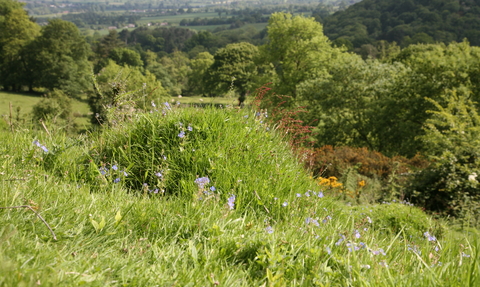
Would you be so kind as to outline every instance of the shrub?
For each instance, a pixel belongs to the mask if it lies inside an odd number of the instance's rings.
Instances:
[[[444,94],[445,106],[440,105],[437,101],[430,100],[436,107],[437,111],[429,111],[433,115],[427,122],[425,128],[425,134],[422,138],[429,147],[429,156],[434,162],[430,167],[415,174],[408,189],[408,194],[412,201],[431,211],[454,216],[477,218],[480,213],[479,205],[480,201],[480,186],[477,177],[480,173],[480,117],[477,112],[477,107],[470,99],[470,90],[462,89],[448,91]]]
[[[54,90],[46,94],[42,100],[33,106],[32,115],[33,120],[37,123],[41,121],[48,121],[55,125],[60,126],[65,126],[70,130],[75,128],[72,107],[72,101],[62,90],[54,89]]]

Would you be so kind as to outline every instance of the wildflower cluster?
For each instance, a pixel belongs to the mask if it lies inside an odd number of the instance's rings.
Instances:
[[[320,186],[331,188],[340,188],[344,185],[342,183],[338,182],[338,180],[336,177],[332,176],[328,178],[318,177],[317,179],[318,183],[316,183]]]
[[[210,183],[210,179],[207,177],[200,177],[195,180],[194,183],[197,184],[198,188],[198,193],[197,195],[199,200],[207,199],[211,198],[216,197],[219,195],[215,193],[217,191],[216,187],[212,185],[208,187]]]
[[[102,177],[102,178],[106,180],[108,178],[111,182],[116,183],[122,182],[122,178],[128,177],[128,174],[125,169],[119,169],[119,167],[115,164],[113,164],[110,169],[105,165],[99,168],[99,172]]]
[[[179,122],[180,131],[178,135],[176,135],[180,138],[185,138],[186,135],[185,130],[183,123]],[[186,129],[187,131],[191,132],[193,131],[193,127],[189,124]]]

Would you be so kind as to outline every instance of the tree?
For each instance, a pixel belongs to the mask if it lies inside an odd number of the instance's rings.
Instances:
[[[291,96],[296,99],[298,85],[307,80],[325,77],[328,75],[326,67],[328,62],[339,50],[332,47],[328,39],[323,33],[322,25],[314,20],[314,18],[306,18],[302,16],[292,16],[291,14],[279,13],[275,13],[271,15],[268,26],[268,43],[261,48],[261,53],[264,60],[273,64],[278,78],[274,80],[275,88],[275,93]]]
[[[111,49],[109,56],[109,58],[113,60],[118,64],[123,66],[127,65],[131,66],[142,67],[144,64],[141,58],[140,54],[133,50],[126,48],[116,48],[112,50]]]
[[[204,85],[204,80],[206,73],[209,68],[214,62],[214,56],[207,52],[202,52],[197,55],[194,59],[190,61],[190,65],[191,69],[188,79],[189,87],[189,91],[194,94],[201,95],[209,94],[207,89],[205,83]]]
[[[89,98],[89,104],[93,114],[91,121],[94,124],[113,124],[117,121],[130,117],[138,110],[147,110],[151,105],[152,101],[158,101],[167,95],[167,94],[161,83],[157,81],[154,75],[147,71],[144,74],[139,67],[124,66],[120,66],[110,59],[107,65],[96,77],[95,88]]]
[[[22,58],[22,51],[39,33],[40,27],[31,20],[23,9],[23,5],[18,2],[9,0],[0,0],[0,86],[14,90],[19,90],[23,84],[25,84],[30,75],[26,73],[26,68],[24,58]]]
[[[244,101],[247,93],[251,87],[251,82],[257,73],[255,59],[258,55],[258,48],[250,43],[242,42],[243,43],[230,44],[216,52],[214,56],[214,62],[208,69],[206,73],[206,82],[211,93],[224,93],[233,88],[240,94],[239,99],[240,106]]]
[[[85,39],[80,33],[77,27],[72,23],[58,19],[49,20],[49,24],[42,28],[41,35],[31,42],[25,51],[24,55],[27,60],[28,70],[31,76],[30,87],[36,86],[46,88],[52,90],[56,88],[62,90],[70,95],[77,95],[89,87],[89,75],[91,71],[90,65],[88,59],[90,48]]]

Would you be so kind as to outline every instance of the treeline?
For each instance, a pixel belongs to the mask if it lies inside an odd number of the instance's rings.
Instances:
[[[319,19],[324,25],[325,33],[329,38],[352,48],[359,48],[364,45],[375,45],[377,41],[382,40],[396,43],[403,47],[413,44],[422,43],[434,43],[439,42],[448,43],[452,41],[461,42],[465,37],[473,45],[480,46],[480,2],[472,0],[463,1],[453,0],[437,0],[433,1],[417,0],[365,0],[349,7],[345,11],[340,11],[331,16]]]

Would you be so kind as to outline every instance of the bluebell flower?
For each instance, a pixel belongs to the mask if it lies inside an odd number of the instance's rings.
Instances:
[[[197,178],[194,182],[197,184],[200,189],[203,189],[205,186],[206,185],[210,183],[210,181],[208,177],[200,177],[202,178]]]
[[[320,198],[323,198],[324,196],[323,192],[320,191],[317,196]]]
[[[326,250],[329,255],[331,254],[331,250],[330,247],[329,248],[327,245]]]
[[[428,240],[429,241],[436,241],[436,237],[429,234],[429,232],[425,232],[424,235]]]
[[[182,131],[178,134],[178,137],[183,138],[185,137],[185,133],[186,132]]]
[[[165,105],[167,109],[171,109],[171,107],[169,103],[167,102],[165,102],[164,105]]]
[[[216,188],[213,186],[211,186],[210,189],[212,192],[216,191]]]
[[[114,178],[114,183],[116,183],[120,182],[120,178],[116,178],[115,180]]]
[[[244,118],[248,118],[248,115],[245,115]]]
[[[193,131],[193,128],[189,125],[187,128],[188,131]]]
[[[302,195],[299,193],[296,194],[297,197],[301,197]]]
[[[48,152],[49,150],[37,140],[34,140],[33,143],[34,144],[39,147],[45,152]]]
[[[282,205],[284,207],[288,206],[288,202],[285,201]]]
[[[161,172],[159,172],[155,173],[156,176],[160,178],[163,176]]]
[[[358,230],[355,230],[355,236],[357,239],[361,237],[361,236]]]
[[[227,205],[228,204],[230,210],[233,210],[235,206],[235,199],[236,199],[235,195],[231,195],[228,199]]]
[[[99,170],[102,175],[106,175],[108,171],[108,168],[104,167],[100,167]]]
[[[114,166],[113,164],[112,169],[116,171],[118,170],[118,167],[115,165]]]
[[[123,171],[124,176],[127,177],[128,175],[129,174],[125,171]]]
[[[305,194],[306,197],[310,197],[310,190],[307,190],[307,192]]]
[[[154,102],[155,101],[151,101],[151,104],[154,109],[156,106]]]
[[[270,226],[269,226],[265,228],[266,232],[270,234],[272,234],[274,231],[272,227]]]

